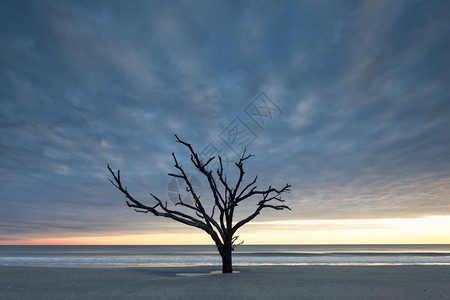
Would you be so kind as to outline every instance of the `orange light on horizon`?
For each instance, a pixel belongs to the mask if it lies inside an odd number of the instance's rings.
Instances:
[[[420,218],[363,219],[315,220],[295,220],[260,222],[252,222],[243,227],[238,233],[246,244],[450,244],[450,234],[448,230],[450,226],[450,216],[432,216]],[[96,236],[79,236],[51,238],[43,237],[3,240],[0,245],[195,245],[212,245],[213,241],[206,233],[193,229],[192,232],[174,233],[138,234],[133,235],[123,234]]]
[[[205,234],[198,232],[199,233],[181,234],[171,234],[171,233],[132,235],[116,235],[94,236],[79,236],[71,237],[49,238],[34,238],[0,241],[0,245],[183,245],[192,244],[192,241],[196,241],[195,244],[211,244],[212,240]]]

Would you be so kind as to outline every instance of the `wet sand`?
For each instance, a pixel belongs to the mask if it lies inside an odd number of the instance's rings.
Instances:
[[[234,267],[240,273],[232,274],[209,274],[209,272],[218,271],[218,267],[152,268],[57,268],[34,267],[0,267],[0,299],[395,299],[450,299],[450,266],[274,266]]]

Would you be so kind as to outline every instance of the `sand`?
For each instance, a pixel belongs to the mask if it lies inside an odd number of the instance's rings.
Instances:
[[[176,274],[185,273],[205,274],[218,269],[213,267],[163,268],[53,268],[31,267],[0,267],[0,299],[210,299],[450,299],[450,266],[260,266],[256,267],[234,267],[240,272],[235,274],[215,274],[192,276],[181,276]]]

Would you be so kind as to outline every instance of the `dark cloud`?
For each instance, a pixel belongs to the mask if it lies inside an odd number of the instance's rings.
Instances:
[[[213,141],[234,160],[235,156],[220,138],[225,127],[238,117],[258,136],[248,149],[257,156],[248,165],[248,175],[260,174],[261,185],[292,183],[294,192],[286,196],[294,210],[289,213],[267,213],[262,220],[290,219],[403,217],[450,214],[450,98],[450,64],[449,3],[445,1],[272,2],[218,3],[206,1],[172,2],[135,1],[132,6],[124,1],[3,1],[0,10],[0,134],[0,204],[1,236],[124,231],[146,231],[147,221],[162,227],[166,222],[137,216],[124,207],[121,196],[107,181],[106,163],[122,170],[129,188],[144,200],[150,191],[165,197],[172,164],[170,153],[175,151],[183,158],[184,149],[174,142],[173,134],[177,133],[201,150]],[[245,109],[262,90],[282,110],[261,128],[245,113]]]

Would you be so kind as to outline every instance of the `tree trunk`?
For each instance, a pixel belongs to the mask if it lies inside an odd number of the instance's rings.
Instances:
[[[224,247],[222,251],[220,252],[222,259],[222,273],[231,273],[233,272],[232,265],[232,248],[231,243],[228,245],[224,245]]]

